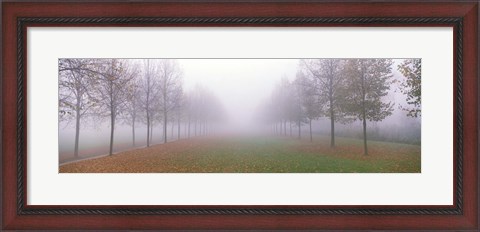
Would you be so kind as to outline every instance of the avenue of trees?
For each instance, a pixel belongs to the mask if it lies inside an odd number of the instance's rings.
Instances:
[[[261,108],[262,121],[271,125],[273,133],[283,135],[292,134],[292,125],[298,129],[298,137],[301,138],[302,125],[308,125],[310,138],[312,142],[312,121],[323,117],[330,121],[330,146],[335,148],[335,123],[347,124],[357,121],[361,121],[363,132],[364,154],[368,156],[367,135],[367,123],[372,122],[379,122],[390,116],[396,107],[402,110],[409,117],[421,117],[421,59],[405,59],[402,63],[395,65],[392,59],[306,59],[300,61],[295,79],[291,82],[285,77],[278,83],[270,97]],[[406,96],[406,103],[395,106],[394,102],[389,101],[386,96],[398,86],[400,92]],[[403,76],[400,81],[393,78],[393,67],[397,69]]]
[[[161,125],[163,142],[167,142],[167,131],[169,124],[172,131],[176,125],[177,133],[177,139],[180,139],[182,124],[185,137],[205,135],[212,129],[211,125],[224,119],[224,110],[219,100],[209,90],[198,85],[191,91],[185,91],[182,78],[182,70],[177,61],[173,59],[151,59],[139,60],[117,59],[59,59],[59,120],[68,123],[74,123],[75,132],[74,157],[78,159],[79,151],[79,140],[82,126],[92,126],[96,123],[87,123],[85,122],[108,123],[110,132],[109,149],[109,154],[112,154],[115,141],[115,128],[120,124],[129,125],[132,131],[132,146],[136,146],[135,130],[140,124],[146,127],[146,145],[151,146],[154,125]]]

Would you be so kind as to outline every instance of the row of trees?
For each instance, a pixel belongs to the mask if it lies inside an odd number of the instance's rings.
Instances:
[[[59,59],[59,117],[61,121],[75,122],[75,139],[74,156],[78,157],[80,131],[82,122],[87,120],[103,122],[109,120],[110,132],[109,154],[113,153],[115,127],[119,123],[130,125],[132,129],[132,145],[135,146],[135,130],[139,123],[146,125],[147,131],[146,145],[151,146],[153,128],[155,124],[162,124],[163,141],[167,143],[167,125],[176,123],[178,128],[177,135],[180,139],[180,127],[182,123],[188,126],[188,137],[190,137],[190,126],[194,126],[195,135],[206,134],[208,129],[208,123],[217,122],[223,119],[224,112],[220,101],[206,89],[198,86],[188,93],[183,90],[182,71],[177,61],[173,59],[152,59],[138,60],[116,59]],[[200,126],[197,134],[197,124]]]
[[[362,122],[363,130],[364,154],[368,155],[367,142],[367,121],[379,122],[391,115],[394,109],[394,103],[386,99],[392,85],[400,80],[400,90],[406,97],[406,104],[400,104],[399,108],[406,111],[409,117],[419,117],[421,113],[421,59],[406,59],[396,67],[405,77],[401,80],[394,79],[392,73],[393,59],[306,59],[300,61],[296,78],[290,82],[287,78],[283,78],[274,90],[270,99],[263,108],[263,121],[270,123],[277,134],[287,134],[287,122],[294,125],[298,127],[298,136],[301,137],[301,127],[304,123],[309,125],[310,133],[310,140],[312,140],[312,121],[322,117],[328,118],[330,122],[330,146],[335,147],[335,121],[344,124],[358,120]]]

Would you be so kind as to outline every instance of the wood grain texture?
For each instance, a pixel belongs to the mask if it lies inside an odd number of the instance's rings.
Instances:
[[[2,74],[2,178],[2,211],[3,229],[145,229],[340,229],[381,229],[385,230],[400,229],[441,229],[474,230],[478,229],[478,58],[478,3],[474,1],[461,3],[21,3],[3,3],[2,22],[3,67]],[[462,19],[462,28],[461,53],[453,53],[461,56],[461,89],[453,93],[461,93],[460,103],[454,95],[455,105],[461,104],[462,110],[458,116],[462,122],[462,156],[455,161],[462,162],[461,182],[463,189],[461,199],[462,213],[434,214],[430,213],[400,214],[372,214],[375,210],[408,209],[456,209],[459,205],[430,207],[422,206],[388,206],[380,208],[373,206],[338,206],[332,207],[314,206],[318,209],[354,209],[357,213],[329,214],[318,215],[314,214],[280,215],[278,210],[313,208],[302,206],[262,206],[263,212],[273,209],[272,214],[248,213],[248,210],[257,210],[260,206],[186,206],[191,209],[205,210],[210,213],[214,209],[235,209],[246,210],[244,214],[232,215],[223,214],[145,215],[135,214],[136,210],[164,209],[168,211],[186,209],[180,206],[165,207],[159,206],[91,206],[89,212],[96,209],[117,212],[125,209],[128,215],[103,213],[91,214],[73,213],[82,206],[21,206],[20,210],[17,203],[26,199],[18,199],[18,185],[26,185],[26,177],[22,182],[18,182],[18,167],[26,173],[26,158],[19,164],[17,154],[19,148],[26,150],[26,134],[17,134],[19,119],[26,119],[26,104],[19,113],[18,97],[19,89],[23,90],[22,96],[25,100],[28,85],[25,81],[20,89],[17,77],[19,67],[26,74],[26,53],[17,54],[17,18],[39,18],[40,17],[60,18],[65,17],[238,17],[246,18],[259,17],[350,17],[413,17],[424,18],[433,17]],[[146,26],[142,23],[125,24],[119,23],[92,24],[80,23],[76,26]],[[60,26],[64,23],[37,23],[33,21],[25,25],[19,30],[25,30],[25,26]],[[365,24],[321,23],[308,26],[365,26]],[[367,26],[406,26],[402,23],[380,23]],[[36,214],[28,215],[28,212],[41,212],[59,212],[64,210],[65,215],[51,214]],[[194,23],[188,24],[168,24],[168,26],[205,26],[205,24]],[[271,24],[246,23],[237,25],[271,26]],[[454,88],[458,88],[458,73],[454,72]],[[215,23],[207,26],[231,26],[231,24]],[[22,147],[17,147],[18,139],[25,141]],[[23,67],[17,66],[19,57],[22,58]],[[273,24],[277,26],[299,26],[287,24]],[[167,26],[153,23],[147,26]],[[416,26],[425,24],[408,24],[407,26]],[[25,131],[28,123],[22,123]]]

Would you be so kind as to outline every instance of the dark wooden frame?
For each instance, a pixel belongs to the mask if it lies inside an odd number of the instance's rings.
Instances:
[[[2,95],[2,191],[2,229],[213,229],[435,229],[455,229],[476,231],[479,227],[478,195],[479,191],[478,175],[479,171],[478,148],[478,11],[478,1],[454,2],[430,2],[418,2],[370,3],[366,2],[274,3],[219,3],[129,3],[125,2],[81,3],[69,3],[65,2],[47,3],[2,2]],[[251,26],[448,26],[454,28],[454,113],[454,205],[448,206],[221,206],[26,206],[26,126],[26,90],[29,86],[26,82],[26,28],[33,26]]]

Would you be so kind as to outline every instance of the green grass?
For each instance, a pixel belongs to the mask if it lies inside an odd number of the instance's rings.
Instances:
[[[293,139],[274,139],[258,138],[256,139],[238,139],[224,143],[217,144],[214,149],[205,149],[196,151],[194,156],[199,157],[192,164],[187,166],[182,162],[191,158],[192,152],[182,152],[171,164],[175,166],[184,166],[184,171],[193,170],[197,170],[200,172],[244,172],[303,173],[320,173],[357,172],[420,172],[420,154],[413,148],[411,153],[400,155],[396,153],[395,148],[407,146],[412,146],[408,145],[380,142],[371,142],[371,147],[385,147],[385,154],[379,154],[377,153],[365,156],[356,152],[359,157],[346,156],[341,154],[335,154],[335,149],[331,149],[331,152],[306,151],[306,149],[297,149],[298,145],[308,147],[310,144]],[[343,144],[348,144],[360,147],[363,146],[363,142],[351,139],[340,139],[337,150],[341,150]]]
[[[183,140],[153,147],[126,152],[117,155],[65,165],[60,168],[60,172],[163,172],[186,173],[417,173],[421,171],[420,158],[420,146],[386,142],[368,141],[369,156],[363,155],[363,141],[358,139],[336,138],[336,148],[329,148],[329,137],[316,137],[314,142],[287,137],[228,137],[226,138],[202,138],[190,140]]]

